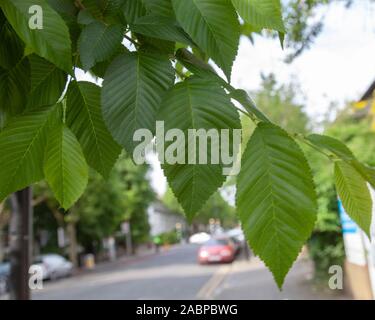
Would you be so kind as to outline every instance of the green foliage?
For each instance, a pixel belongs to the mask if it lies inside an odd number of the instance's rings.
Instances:
[[[53,64],[38,56],[33,54],[34,55],[29,56],[31,77],[31,86],[26,108],[31,109],[37,107],[49,105],[56,103],[64,91],[67,79],[67,74]],[[26,100],[27,93],[24,96]]]
[[[344,245],[342,240],[341,231],[339,230],[338,232],[326,231],[314,232],[311,237],[308,244],[309,250],[309,255],[313,258],[315,268],[314,273],[314,277],[316,281],[321,281],[325,285],[329,275],[327,271],[333,265],[338,265],[342,266],[344,258]],[[336,217],[335,221],[338,221],[338,218]]]
[[[110,25],[106,26],[104,23],[95,21],[84,27],[79,38],[78,45],[81,62],[84,70],[90,70],[96,63],[104,61],[110,58],[117,50],[121,43],[123,36],[123,31],[121,25]]]
[[[162,17],[155,15],[149,15],[138,18],[135,23],[131,25],[132,30],[137,33],[157,39],[161,39],[169,41],[178,42],[184,43],[189,45],[193,44],[193,43],[189,36],[185,33],[181,27],[176,26],[176,20],[168,17]]]
[[[180,240],[178,235],[176,231],[175,230],[171,230],[173,231],[166,232],[158,235],[161,241],[161,244],[164,245],[169,245],[178,243]]]
[[[7,46],[4,45],[0,47],[0,66],[5,69],[8,69],[16,65],[18,61],[20,61],[23,55],[24,48],[24,44],[14,31],[14,30],[9,23],[5,18],[2,12],[0,12],[0,43],[7,44]]]
[[[340,172],[343,181],[348,181],[354,171],[365,180],[375,185],[375,170],[364,165],[355,158],[345,159],[335,150],[330,150],[326,140],[323,144],[301,134],[289,134],[271,123],[282,119],[284,111],[294,113],[292,100],[275,118],[268,118],[244,90],[233,88],[229,82],[233,63],[237,53],[241,29],[245,33],[268,27],[279,32],[282,40],[285,30],[278,0],[122,0],[83,0],[79,1],[51,0],[0,0],[0,37],[2,45],[0,59],[0,201],[10,194],[44,178],[48,180],[60,204],[67,209],[79,198],[86,184],[88,165],[104,176],[111,177],[110,171],[120,151],[119,143],[130,154],[134,149],[133,134],[140,128],[155,132],[155,119],[165,120],[166,129],[177,128],[186,133],[189,129],[236,129],[241,127],[237,108],[231,102],[232,98],[241,105],[240,109],[257,127],[243,156],[237,196],[238,210],[248,238],[256,253],[262,257],[273,272],[279,286],[311,231],[315,220],[316,207],[315,194],[309,167],[294,139],[311,146],[324,154],[330,151],[329,160],[343,160],[351,169]],[[225,181],[221,163],[210,165],[177,163],[164,165],[164,170],[173,191],[189,219],[202,210],[204,204]],[[148,229],[145,207],[151,197],[143,171],[134,182],[126,182],[123,198],[129,203],[125,214],[140,227],[133,229],[133,236],[141,239]],[[75,68],[82,68],[104,79],[103,87],[75,81]],[[29,23],[41,18],[29,10],[34,4],[42,8],[42,29],[29,28]],[[261,106],[283,104],[271,96],[258,99]],[[132,172],[128,167],[116,168],[116,174],[124,180]],[[305,120],[301,116],[290,130],[304,132]],[[225,74],[227,80],[222,79],[210,64],[213,60]],[[362,221],[369,221],[368,212],[361,212]],[[240,28],[239,14],[247,23]],[[175,148],[179,143],[171,142],[165,146]],[[350,215],[357,216],[357,211],[348,209]],[[123,41],[130,48],[131,53],[122,45]],[[280,120],[280,126],[288,126]]]
[[[82,194],[87,184],[88,178],[88,168],[80,145],[74,134],[64,125],[60,124],[53,128],[50,133],[48,140],[44,166],[45,176],[56,198],[64,209],[70,208]]]
[[[123,54],[114,60],[107,70],[103,86],[102,100],[103,116],[108,128],[117,142],[123,146],[127,152],[131,153],[136,145],[133,139],[134,132],[138,129],[143,128],[151,130],[153,132],[155,128],[156,115],[159,108],[163,94],[173,83],[173,70],[167,57],[149,53],[133,53]]]
[[[328,161],[309,150],[308,154],[314,173],[319,201],[318,220],[314,231],[311,238],[308,243],[309,251],[315,265],[315,275],[318,280],[327,281],[327,269],[333,264],[342,265],[344,254],[341,226],[338,213],[337,198],[338,193],[335,187],[334,180],[334,173]],[[368,119],[360,119],[352,118],[349,107],[338,115],[336,120],[332,123],[327,123],[325,133],[335,139],[320,135],[312,137],[316,144],[319,141],[324,141],[331,146],[331,151],[327,148],[323,148],[333,156],[341,150],[342,157],[346,157],[348,161],[346,163],[350,165],[354,152],[360,161],[364,161],[373,166],[375,163],[375,146],[374,142],[375,134],[369,130],[370,127]],[[353,177],[359,177],[356,172]],[[337,138],[346,143],[344,145]],[[364,190],[365,194],[369,191]],[[345,210],[348,211],[348,205]],[[332,150],[336,150],[335,154]]]
[[[370,192],[365,181],[362,177],[354,168],[343,161],[337,161],[335,164],[335,181],[338,194],[347,212],[350,216],[366,233],[370,238],[370,230],[372,210],[372,202]]]
[[[9,118],[16,115],[21,113],[24,109],[27,102],[27,95],[30,88],[30,65],[28,59],[23,59],[14,66],[0,74],[0,109],[7,114]]]
[[[105,177],[108,177],[111,170],[121,151],[121,149],[113,139],[106,127],[101,113],[100,100],[100,87],[88,82],[72,82],[67,93],[67,123],[79,140],[88,163],[92,167]]]
[[[281,7],[280,0],[232,0],[232,2],[242,18],[248,23],[256,28],[264,28],[273,29],[283,33],[285,32],[285,29],[282,17]]]
[[[231,103],[229,98],[217,83],[192,77],[182,82],[177,84],[167,94],[163,102],[163,106],[159,114],[159,120],[164,120],[165,131],[176,128],[182,130],[188,137],[188,129],[220,129],[240,128],[240,123],[238,113],[231,107]],[[207,143],[207,164],[199,164],[198,151],[194,161],[198,164],[190,164],[188,151],[188,139],[182,142],[177,140],[166,143],[165,148],[162,153],[167,152],[171,153],[179,148],[183,148],[184,159],[176,159],[176,165],[166,164],[163,165],[164,172],[173,191],[190,220],[212,194],[223,184],[225,177],[222,173],[223,163],[211,164],[211,143]]]
[[[243,155],[242,162],[242,168],[237,180],[237,206],[241,222],[251,247],[262,259],[271,270],[279,287],[281,287],[286,274],[299,253],[302,246],[312,232],[316,218],[316,196],[309,166],[302,152],[298,146],[288,135],[285,131],[272,124],[260,123],[254,132]]]
[[[148,222],[147,209],[151,202],[155,199],[155,195],[151,187],[146,178],[149,167],[145,165],[141,166],[134,165],[131,160],[121,156],[111,172],[108,178],[104,179],[101,175],[91,169],[89,176],[89,181],[86,190],[70,211],[65,216],[65,223],[71,220],[76,221],[77,231],[77,235],[79,243],[86,248],[93,248],[100,249],[102,239],[110,236],[114,236],[120,229],[120,224],[126,220],[131,222],[132,238],[134,244],[142,243],[148,240],[149,234],[149,226]],[[39,183],[35,191],[37,197],[43,196],[47,199],[37,210],[51,211],[55,210],[59,207],[50,196],[48,190]],[[48,203],[47,209],[45,207],[47,201]]]
[[[37,54],[55,64],[56,66],[69,73],[71,72],[71,42],[68,29],[62,18],[43,0],[0,0],[1,7],[7,19],[22,40]],[[29,8],[36,5],[40,6],[43,10],[43,29],[31,29],[29,26],[29,18],[30,20]]]
[[[177,20],[188,34],[192,37],[193,41],[197,43],[199,47],[211,57],[223,70],[229,80],[233,62],[236,55],[239,42],[240,31],[239,24],[235,11],[231,5],[227,0],[187,0],[183,1],[177,0],[172,0],[173,7],[176,14]]]
[[[211,219],[220,220],[221,224],[224,228],[232,228],[236,226],[238,222],[236,215],[235,208],[229,205],[227,201],[223,199],[218,190],[210,197],[204,205],[195,216],[192,221],[193,225],[195,223],[206,225],[208,225]],[[163,204],[170,210],[175,213],[183,215],[184,211],[170,188],[168,188],[162,199]]]
[[[53,121],[56,117],[57,106],[53,106],[27,112],[20,116],[9,121],[5,129],[0,132],[0,147],[1,151],[0,156],[0,182],[0,203],[4,200],[6,196],[31,184],[42,180],[44,176],[43,171],[44,156],[45,148],[50,129],[53,125]]]

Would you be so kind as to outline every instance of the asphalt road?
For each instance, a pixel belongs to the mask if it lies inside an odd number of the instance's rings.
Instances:
[[[189,245],[175,247],[166,252],[155,255],[143,257],[138,260],[119,262],[99,267],[94,272],[52,282],[45,282],[43,290],[33,291],[33,299],[142,299],[196,299],[201,290],[212,277],[223,265],[217,265],[201,266],[196,263],[197,246]]]
[[[252,299],[350,299],[341,292],[333,292],[329,290],[316,290],[309,279],[312,273],[312,264],[306,257],[296,262],[287,276],[282,293],[277,287],[271,274],[258,258],[252,257],[250,261],[246,261],[240,257],[232,264],[200,266],[196,261],[198,247],[193,245],[184,245],[175,247],[166,252],[144,256],[131,260],[120,259],[116,262],[98,265],[96,269],[88,273],[82,273],[73,277],[52,282],[45,282],[43,290],[33,291],[33,299],[54,299],[59,300],[70,299],[77,300],[104,299],[117,300],[128,299],[141,300],[168,299],[172,300],[179,299],[183,300],[196,299],[227,299],[231,300]]]

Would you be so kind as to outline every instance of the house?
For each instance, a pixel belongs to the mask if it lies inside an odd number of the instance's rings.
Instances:
[[[185,229],[187,225],[184,217],[181,215],[173,212],[167,208],[159,201],[155,201],[148,209],[148,215],[150,227],[151,228],[150,233],[151,236],[155,236],[160,234],[174,230],[178,227],[179,228]]]
[[[356,110],[355,115],[356,118],[361,118],[367,116],[371,117],[372,119],[371,129],[375,132],[375,80],[362,96],[360,99],[354,106]]]

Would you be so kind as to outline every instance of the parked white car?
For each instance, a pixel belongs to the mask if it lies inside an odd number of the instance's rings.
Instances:
[[[43,272],[43,280],[48,279],[54,280],[55,279],[70,276],[72,272],[73,268],[73,264],[67,260],[63,257],[57,254],[48,254],[39,256],[35,260],[34,265],[41,267]]]

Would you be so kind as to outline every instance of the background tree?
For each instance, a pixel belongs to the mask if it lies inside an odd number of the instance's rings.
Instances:
[[[70,259],[77,262],[78,245],[82,246],[85,252],[98,253],[102,248],[102,240],[107,237],[115,235],[120,229],[120,224],[125,221],[130,221],[132,228],[132,240],[135,245],[148,241],[149,231],[147,208],[154,199],[155,195],[148,181],[147,176],[149,168],[147,165],[141,166],[134,165],[130,159],[122,156],[118,161],[108,179],[104,179],[94,171],[90,171],[90,183],[82,196],[72,209],[66,212],[60,209],[58,204],[45,184],[37,184],[34,191],[35,212],[34,229],[37,236],[48,230],[50,236],[42,249],[42,253],[57,252],[64,254],[64,250],[58,247],[56,231],[59,226],[67,230],[70,244],[69,252]]]
[[[238,225],[238,219],[235,213],[235,208],[229,204],[226,200],[224,200],[219,191],[212,195],[197,215],[191,222],[193,228],[200,226],[198,225],[208,226],[211,219],[219,220],[221,224],[224,228],[232,228]],[[166,206],[169,210],[178,214],[185,215],[181,206],[178,202],[170,188],[168,188],[162,199],[162,201]]]

